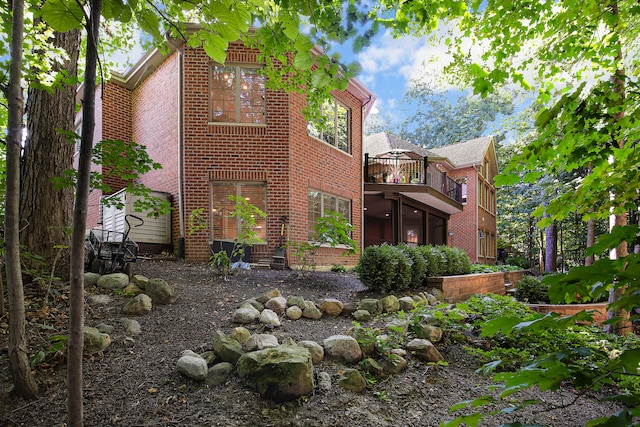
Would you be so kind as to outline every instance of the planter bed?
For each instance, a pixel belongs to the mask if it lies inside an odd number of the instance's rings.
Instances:
[[[454,303],[465,300],[476,294],[481,294],[492,293],[500,295],[505,295],[505,272],[497,272],[495,273],[486,273],[450,276],[431,277],[427,278],[425,282],[428,287],[439,289],[443,292],[445,300],[450,303]]]
[[[607,302],[602,302],[600,303],[570,304],[529,304],[530,308],[536,312],[545,314],[547,313],[554,312],[564,316],[573,315],[583,310],[588,311],[593,310],[597,311],[593,315],[594,322],[600,325],[607,319]]]

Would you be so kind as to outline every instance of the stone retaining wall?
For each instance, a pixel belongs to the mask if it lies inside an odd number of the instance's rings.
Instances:
[[[452,276],[430,277],[426,279],[427,286],[442,290],[445,300],[450,303],[454,303],[465,300],[476,294],[481,294],[492,293],[500,295],[505,295],[505,276],[504,272],[498,272],[496,273],[489,273],[475,274]]]

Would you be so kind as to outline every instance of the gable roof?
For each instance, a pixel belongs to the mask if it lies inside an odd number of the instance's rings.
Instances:
[[[369,136],[365,136],[363,143],[364,146],[363,151],[372,156],[390,152],[394,150],[407,150],[416,153],[423,157],[436,157],[436,154],[429,150],[423,147],[399,138],[387,132],[381,132]]]
[[[493,136],[487,136],[466,141],[437,148],[429,149],[435,155],[448,158],[459,167],[463,167],[470,166],[482,163],[487,151],[491,149],[490,156],[496,157],[493,141]],[[495,158],[496,163],[497,165],[497,158]]]

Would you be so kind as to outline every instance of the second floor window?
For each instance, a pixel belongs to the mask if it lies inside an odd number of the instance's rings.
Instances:
[[[213,64],[211,68],[210,89],[210,118],[211,122],[226,123],[251,124],[266,124],[266,100],[265,77],[259,73],[259,68],[244,67],[237,65],[223,65]]]
[[[349,154],[350,150],[350,118],[349,109],[333,99],[323,105],[321,110],[323,123],[319,124],[310,122],[308,126],[309,135],[319,139]]]

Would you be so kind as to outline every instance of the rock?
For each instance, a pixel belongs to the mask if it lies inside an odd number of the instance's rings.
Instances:
[[[154,304],[170,304],[176,301],[176,296],[175,292],[171,286],[163,279],[156,278],[149,280],[145,287],[145,294],[149,296],[152,300]]]
[[[317,320],[321,319],[322,317],[322,313],[315,305],[311,304],[307,304],[307,306],[303,309],[302,316],[308,319]]]
[[[268,328],[279,327],[281,326],[281,323],[278,314],[271,310],[272,309],[265,308],[260,315],[260,322]]]
[[[232,330],[230,337],[242,344],[244,344],[251,336],[251,332],[247,329],[243,327],[237,327]]]
[[[143,293],[143,290],[136,285],[131,283],[129,283],[123,290],[123,292],[130,294],[137,295],[139,295]]]
[[[355,338],[345,335],[333,335],[324,340],[323,344],[325,355],[329,358],[341,361],[348,364],[358,362],[362,357],[362,351]]]
[[[414,332],[418,338],[429,340],[430,342],[435,343],[440,342],[442,338],[443,333],[442,329],[436,326],[428,324],[420,323],[421,324],[415,325]]]
[[[408,296],[405,296],[398,299],[399,305],[401,310],[408,312],[414,309],[415,307],[415,303],[412,297]]]
[[[250,305],[245,305],[237,310],[232,314],[231,321],[235,323],[245,324],[249,324],[255,322],[258,317],[260,316],[260,312]]]
[[[207,366],[211,366],[218,360],[217,356],[214,351],[206,351],[200,354],[200,356],[206,361],[207,365]]]
[[[260,350],[267,348],[277,347],[279,345],[277,337],[273,335],[269,334],[257,334],[251,336],[243,345],[244,349],[249,352],[253,351]]]
[[[283,297],[274,297],[267,301],[264,306],[266,308],[271,310],[279,315],[284,313],[287,307],[287,302],[285,298]]]
[[[338,384],[344,389],[359,393],[365,390],[367,386],[367,382],[359,371],[354,369],[348,369],[343,371],[343,373],[338,380]]]
[[[393,355],[395,356],[385,358],[380,364],[384,371],[393,374],[398,374],[402,372],[407,368],[408,364],[405,358],[398,355]]]
[[[438,301],[443,302],[445,301],[444,293],[441,289],[433,288],[429,290],[429,293],[433,295]]]
[[[433,295],[429,293],[427,294],[426,295],[427,300],[430,306],[435,306],[439,304],[439,302],[438,298]]]
[[[99,332],[96,328],[90,327],[84,327],[83,347],[83,351],[89,353],[93,353],[103,351],[110,345],[111,341],[110,335],[103,333]]]
[[[317,380],[318,388],[324,391],[328,391],[331,390],[331,376],[326,372],[318,372],[316,376],[317,376]]]
[[[278,289],[272,289],[270,290],[265,292],[257,298],[255,299],[262,304],[264,304],[269,300],[276,297],[283,297]]]
[[[384,331],[388,334],[402,335],[400,336],[406,335],[409,327],[409,321],[400,319],[394,319],[385,325]]]
[[[420,360],[424,362],[434,362],[443,361],[444,359],[437,349],[429,340],[416,338],[409,342],[406,346],[406,350],[415,356]]]
[[[206,360],[199,355],[190,350],[185,350],[182,354],[177,363],[177,367],[179,372],[188,377],[199,381],[203,381],[207,378],[208,368]]]
[[[311,357],[307,349],[299,346],[282,345],[278,347],[261,350],[245,354],[238,360],[236,367],[238,374],[245,384],[266,398],[279,402],[294,400],[313,391],[313,366],[311,362]]]
[[[122,311],[127,314],[136,315],[142,315],[150,313],[152,306],[152,300],[147,294],[141,294],[134,297],[127,302],[123,308]]]
[[[254,308],[260,312],[265,308],[264,304],[261,303],[254,299],[248,299],[241,304],[241,306],[245,306],[243,305],[247,304],[251,305]]]
[[[97,273],[87,272],[85,273],[84,274],[84,285],[85,287],[89,286],[93,286],[97,285],[98,280],[101,276],[101,275]]]
[[[149,281],[150,280],[146,277],[142,275],[133,275],[130,280],[130,283],[135,285],[141,289],[144,290]]]
[[[305,308],[305,301],[303,297],[297,296],[289,296],[287,300],[287,305],[290,307],[298,307],[301,309]]]
[[[99,332],[107,334],[112,334],[115,329],[114,326],[102,323],[99,324],[94,327],[99,331]]]
[[[234,365],[230,363],[226,362],[222,362],[212,366],[208,371],[205,383],[210,386],[214,386],[224,384],[234,371]]]
[[[353,302],[348,302],[343,304],[343,309],[341,313],[341,316],[347,317],[351,315],[355,312],[357,311],[357,305]]]
[[[366,372],[372,375],[374,378],[379,379],[385,376],[385,372],[382,366],[375,360],[371,358],[364,358],[360,363],[362,369]]]
[[[393,295],[389,295],[387,296],[386,296],[380,300],[380,305],[381,303],[383,313],[395,313],[400,310],[400,306],[397,298]]]
[[[90,306],[91,305],[108,305],[111,301],[111,297],[108,295],[100,294],[98,295],[90,295],[87,300]]]
[[[242,346],[239,342],[232,338],[225,335],[222,331],[218,330],[214,334],[213,346],[215,353],[219,356],[222,361],[229,362],[235,364],[244,353]]]
[[[104,275],[98,279],[96,283],[98,287],[106,289],[115,290],[121,290],[128,285],[129,281],[128,275],[121,273],[114,273],[110,274]]]
[[[306,341],[301,341],[298,345],[306,348],[309,352],[311,356],[312,364],[316,365],[321,362],[324,358],[324,348],[319,344],[313,341],[304,340]]]
[[[360,301],[357,305],[358,310],[365,310],[369,312],[373,316],[377,315],[382,313],[382,306],[379,300],[370,298],[367,298]]]
[[[343,309],[343,303],[337,299],[330,298],[324,299],[319,308],[322,312],[332,317],[336,317],[340,315]]]
[[[131,319],[125,318],[121,318],[120,321],[124,328],[125,334],[130,335],[137,335],[141,334],[141,327],[138,321]]]
[[[303,313],[301,308],[298,306],[291,306],[286,309],[285,313],[288,318],[292,320],[297,320],[301,318]]]
[[[358,310],[353,313],[353,317],[356,321],[361,322],[370,320],[372,316],[371,315],[368,310]]]

